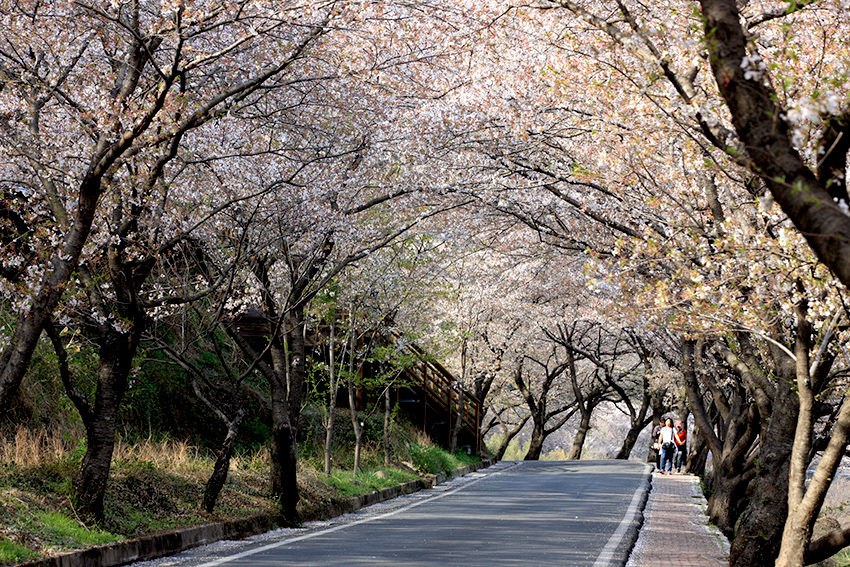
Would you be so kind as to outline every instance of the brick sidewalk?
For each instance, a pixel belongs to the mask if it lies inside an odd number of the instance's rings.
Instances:
[[[644,513],[645,521],[626,567],[727,567],[729,545],[726,539],[716,528],[708,526],[705,514],[705,500],[700,490],[697,478],[690,475],[662,475],[656,472],[652,475],[652,487]]]

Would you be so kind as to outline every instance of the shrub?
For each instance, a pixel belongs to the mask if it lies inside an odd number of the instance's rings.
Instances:
[[[410,449],[411,459],[415,467],[419,470],[431,474],[444,473],[448,473],[459,467],[477,460],[475,456],[469,456],[460,451],[454,455],[432,444],[411,444]]]

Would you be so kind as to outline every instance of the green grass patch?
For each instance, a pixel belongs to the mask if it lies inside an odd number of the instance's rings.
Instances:
[[[12,564],[37,557],[37,554],[23,546],[4,538],[0,538],[0,564]]]
[[[357,496],[410,481],[419,478],[416,474],[392,468],[363,471],[355,477],[351,471],[333,470],[330,477],[323,480],[335,488],[340,495],[346,497]]]
[[[90,529],[77,520],[71,518],[62,513],[49,511],[40,513],[36,517],[37,523],[51,542],[67,547],[78,548],[94,545],[99,545],[119,541],[123,537],[109,532],[97,529]]]
[[[454,455],[434,445],[428,445],[412,444],[409,449],[412,462],[418,470],[432,474],[443,473],[448,473],[459,467],[473,463],[478,460],[477,456],[470,456],[460,452]]]

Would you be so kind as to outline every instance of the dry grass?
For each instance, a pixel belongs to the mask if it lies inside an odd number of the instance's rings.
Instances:
[[[13,432],[0,437],[0,463],[12,464],[23,467],[48,464],[63,460],[72,455],[81,457],[84,440],[84,432],[81,425],[76,432],[61,434],[51,428],[34,431],[24,427],[19,427]],[[215,457],[207,451],[191,445],[188,441],[169,439],[156,440],[150,437],[134,443],[128,442],[119,436],[116,442],[113,457],[114,462],[132,462],[149,463],[157,468],[177,472],[192,472],[202,470],[211,470]],[[231,461],[231,471],[256,471],[268,468],[269,458],[268,448],[262,448],[252,453],[235,454]]]
[[[413,433],[412,438],[412,442],[417,445],[426,446],[430,446],[434,445],[434,443],[430,436],[424,431],[416,429]]]
[[[64,459],[73,454],[80,454],[84,441],[84,433],[81,426],[77,432],[60,434],[56,430],[48,429],[32,431],[24,427],[18,427],[14,433],[0,438],[0,462],[22,466],[30,466],[54,463]],[[211,459],[197,448],[184,441],[166,439],[159,441],[148,438],[136,443],[128,443],[119,436],[116,442],[113,457],[114,461],[143,462],[152,464],[159,468],[177,471],[188,471],[211,466]]]
[[[14,433],[6,436],[0,436],[0,463],[13,463],[19,466],[31,466],[55,462],[61,460],[76,450],[83,436],[81,431],[70,434],[61,435],[54,430],[39,430],[34,432],[24,427],[18,427]]]
[[[210,469],[212,465],[212,459],[196,447],[192,446],[186,441],[168,439],[160,440],[155,440],[150,437],[132,444],[119,437],[116,443],[113,459],[117,461],[150,463],[157,468],[177,472],[189,472],[201,469]]]
[[[270,453],[268,447],[261,447],[252,453],[234,454],[231,460],[231,470],[240,471],[259,471],[268,470],[270,466]]]

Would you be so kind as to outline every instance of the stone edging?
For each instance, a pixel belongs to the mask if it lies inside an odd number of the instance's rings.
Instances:
[[[114,567],[138,561],[145,561],[175,554],[191,548],[223,540],[241,539],[267,532],[278,526],[272,514],[261,514],[252,517],[191,527],[90,548],[72,551],[22,564],[18,567]],[[424,489],[428,489],[449,479],[456,478],[493,465],[496,459],[490,459],[455,469],[448,476],[442,473],[427,475],[420,479],[347,499],[331,510],[333,516],[354,512],[360,508]]]

